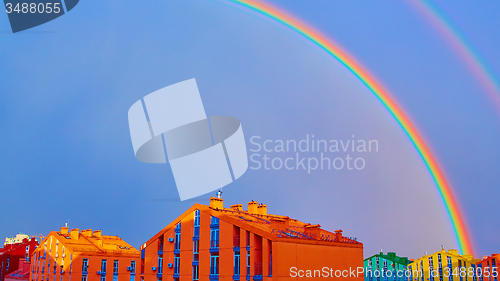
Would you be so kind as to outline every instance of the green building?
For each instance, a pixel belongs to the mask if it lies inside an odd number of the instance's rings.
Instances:
[[[404,281],[408,280],[407,266],[411,261],[406,257],[400,257],[395,254],[397,253],[390,252],[386,254],[379,252],[381,253],[372,256],[364,260],[365,281]]]

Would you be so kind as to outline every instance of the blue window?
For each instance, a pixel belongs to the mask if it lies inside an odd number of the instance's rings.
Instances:
[[[101,264],[101,273],[104,273],[105,275],[107,266],[107,261],[106,259],[102,259]]]
[[[438,254],[438,268],[440,281],[443,281],[443,272],[442,261],[441,254]]]
[[[88,272],[88,268],[89,264],[88,263],[88,259],[84,258],[86,259],[83,259],[82,264],[82,274],[85,274],[85,276]]]
[[[251,252],[247,251],[247,279],[251,278],[250,277],[250,253]]]
[[[494,281],[497,281],[498,279],[498,269],[496,265],[496,261],[494,257],[492,260],[492,274],[494,277]]]
[[[157,273],[160,274],[164,273],[163,272],[163,259],[164,258],[160,257],[158,259],[158,269]]]
[[[113,267],[113,274],[118,274],[119,266],[119,262],[118,260],[114,260]]]
[[[240,275],[240,251],[235,251],[234,254],[234,265],[233,263],[234,269],[234,275]]]
[[[219,248],[219,229],[217,228],[213,229],[211,229],[211,248]]]
[[[219,224],[219,218],[212,216],[211,219],[211,227],[217,227]]]
[[[219,255],[217,254],[211,254],[210,263],[210,275],[214,277],[219,275]]]
[[[180,255],[175,255],[174,258],[174,275],[179,275],[180,271]]]
[[[197,265],[193,265],[193,280],[199,280],[199,266]]]
[[[194,219],[194,233],[193,237],[194,239],[199,238],[200,224],[200,212],[199,210],[195,210]]]
[[[136,262],[137,261],[133,260],[131,262],[131,268],[130,281],[135,281],[136,266]]]
[[[447,259],[447,265],[449,269],[450,274],[449,275],[449,281],[453,281],[453,274],[451,274],[453,271],[452,260],[450,256],[448,256]]]
[[[194,262],[198,262],[199,260],[199,240],[194,240],[193,243],[193,260]]]
[[[384,280],[387,281],[388,281],[388,278],[387,273],[388,269],[387,260],[385,259],[383,259],[383,268]]]
[[[433,257],[431,256],[428,258],[429,262],[429,277],[431,281],[435,280],[434,279],[433,274],[434,267],[433,262]]]

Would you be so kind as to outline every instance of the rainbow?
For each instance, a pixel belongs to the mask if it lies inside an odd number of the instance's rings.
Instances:
[[[433,26],[448,42],[454,50],[465,63],[484,89],[491,99],[496,109],[500,111],[500,90],[499,83],[495,81],[494,76],[480,56],[466,39],[442,13],[434,6],[423,0],[408,0],[408,2],[428,20]]]
[[[347,68],[353,74],[369,89],[390,113],[406,134],[422,158],[435,183],[453,227],[455,237],[461,254],[473,254],[473,249],[471,241],[466,225],[465,221],[458,203],[453,194],[451,188],[430,149],[421,136],[416,128],[405,114],[402,109],[389,94],[389,93],[368,71],[352,58],[349,54],[323,35],[287,13],[273,6],[254,0],[226,0],[232,3],[247,8],[278,22],[303,36],[325,51]]]

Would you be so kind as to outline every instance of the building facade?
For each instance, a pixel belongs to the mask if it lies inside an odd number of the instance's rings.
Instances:
[[[341,230],[331,232],[321,229],[320,225],[313,225],[295,220],[288,217],[267,214],[267,206],[256,202],[248,202],[248,210],[244,211],[242,205],[234,205],[229,208],[224,208],[222,198],[211,198],[210,206],[196,204],[141,246],[141,261],[140,265],[141,279],[146,281],[229,280],[296,280],[302,277],[341,273],[347,274],[348,270],[355,270],[363,267],[363,244],[352,238],[344,237]],[[357,276],[346,276],[352,280],[362,280],[364,274]]]
[[[484,258],[483,259],[477,263],[477,272],[478,280],[476,281],[498,281],[499,279],[499,272],[498,267],[500,260],[500,254],[492,254],[494,255],[482,257]]]
[[[476,273],[476,263],[479,262],[470,255],[460,255],[457,250],[451,250],[447,251],[443,250],[430,255],[425,255],[409,264],[408,269],[410,275],[409,280],[418,281],[478,281]]]
[[[119,237],[115,236],[102,235],[101,230],[96,230],[98,231],[73,229],[69,232],[67,227],[62,227],[59,232],[53,231],[44,239],[33,253],[30,272],[30,281],[136,281],[136,264],[139,260],[140,256],[139,251],[131,246]]]
[[[18,269],[5,276],[5,277],[4,281],[28,281],[29,279],[30,267],[30,263],[25,259],[20,259]]]
[[[26,260],[29,264],[30,260],[30,256],[35,250],[39,242],[34,238],[30,238],[24,237],[19,243],[19,240],[10,240],[9,243],[5,243],[4,248],[0,248],[0,281],[5,281],[6,276],[19,268],[19,264],[21,259]]]
[[[407,272],[407,267],[410,261],[407,257],[401,257],[397,256],[395,252],[390,252],[386,254],[379,252],[381,253],[372,256],[364,260],[365,276],[365,281],[382,281],[380,280],[389,281],[407,281],[409,275]]]

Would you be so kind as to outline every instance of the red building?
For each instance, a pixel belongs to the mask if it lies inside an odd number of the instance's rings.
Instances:
[[[477,263],[477,269],[479,281],[498,281],[498,273],[499,275],[498,265],[500,261],[500,254],[494,254],[490,256],[485,256],[481,261]]]
[[[224,208],[222,198],[211,198],[210,206],[196,204],[141,246],[141,262],[140,267],[141,279],[146,281],[169,280],[179,281],[190,280],[297,280],[301,277],[325,277],[337,274],[352,280],[363,280],[363,274],[354,276],[349,273],[363,268],[363,245],[354,238],[343,237],[341,230],[331,232],[324,230],[318,225],[313,225],[283,216],[267,214],[267,206],[256,202],[248,202],[248,210],[243,210],[242,205],[234,205],[229,208]]]
[[[4,248],[0,248],[0,281],[5,281],[6,276],[14,271],[18,270],[21,258],[30,264],[30,257],[33,252],[37,247],[38,243],[34,237],[30,239],[24,239],[19,243],[8,244],[4,245]]]
[[[27,259],[20,259],[18,269],[5,276],[5,281],[28,281],[29,279],[30,267],[30,263],[25,260]]]

